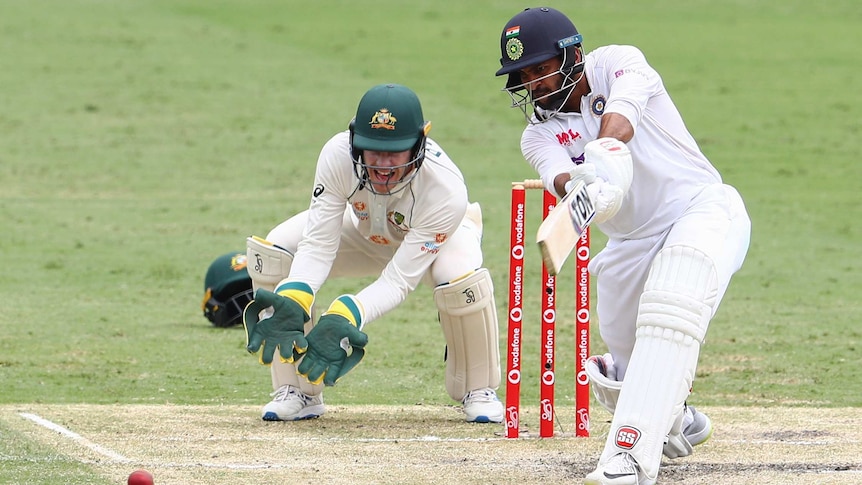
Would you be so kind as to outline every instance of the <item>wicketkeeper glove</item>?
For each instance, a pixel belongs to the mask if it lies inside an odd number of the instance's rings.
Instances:
[[[308,344],[308,349],[297,368],[297,374],[304,376],[311,384],[318,384],[322,381],[327,386],[334,386],[337,380],[347,373],[361,361],[365,352],[364,348],[368,342],[368,336],[359,329],[362,322],[362,312],[360,303],[351,295],[342,295],[335,300],[306,337]]]
[[[254,298],[246,307],[243,313],[243,319],[247,340],[246,350],[250,353],[257,353],[263,345],[263,350],[259,357],[261,364],[270,365],[277,347],[283,362],[292,363],[309,347],[304,334],[304,324],[310,320],[309,315],[314,296],[310,286],[304,283],[290,282],[279,286],[274,293],[264,289],[259,289],[254,293]],[[261,311],[265,315],[261,319]]]

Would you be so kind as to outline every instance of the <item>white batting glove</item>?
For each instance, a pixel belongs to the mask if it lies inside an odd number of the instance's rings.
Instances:
[[[577,165],[569,171],[570,180],[565,185],[566,194],[568,194],[579,180],[583,180],[588,186],[596,181],[596,169],[594,164],[590,163],[582,163]]]
[[[586,162],[576,165],[569,173],[570,177],[570,181],[565,184],[565,189],[567,193],[573,188],[578,181],[583,180],[586,184],[588,194],[595,210],[594,223],[601,223],[606,221],[612,217],[619,211],[625,194],[621,188],[607,182],[600,177],[596,177],[596,169],[594,164]]]
[[[614,216],[620,210],[624,197],[632,182],[633,170],[631,154],[626,144],[619,140],[609,137],[603,137],[585,144],[584,152],[585,162],[575,167],[570,173],[573,180],[583,179],[587,184],[587,191],[596,212],[593,222],[598,223],[605,222]],[[596,166],[601,168],[602,177],[596,176]],[[571,188],[567,183],[567,189]]]

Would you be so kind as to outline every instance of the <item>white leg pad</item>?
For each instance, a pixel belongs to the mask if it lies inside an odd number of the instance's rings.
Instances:
[[[587,361],[585,370],[588,376],[594,394],[597,400],[609,413],[614,414],[622,386],[622,382],[616,380],[616,373],[613,367],[613,361],[610,354],[605,354],[602,356],[592,356]]]
[[[288,276],[294,255],[287,250],[273,244],[265,239],[255,236],[247,237],[247,246],[248,272],[252,279],[254,290],[262,288],[273,292],[280,281]],[[299,362],[291,363],[282,362],[281,359],[275,358],[270,366],[273,389],[277,390],[281,386],[288,384],[298,388],[307,395],[314,396],[320,394],[324,387],[323,383],[315,385],[298,375],[296,368]],[[313,307],[310,321],[306,323],[304,331],[307,335],[315,323]]]
[[[271,374],[273,390],[277,390],[281,386],[288,384],[298,388],[307,395],[312,396],[319,395],[323,390],[324,384],[310,384],[307,379],[298,375],[296,367],[302,359],[294,363],[287,363],[283,362],[278,358],[274,358],[271,367]],[[306,334],[313,328],[314,316],[312,314],[312,319],[304,325]]]
[[[695,248],[684,246],[671,246],[661,250],[652,264],[639,305],[635,345],[621,391],[607,441],[600,463],[621,452],[628,452],[639,464],[643,473],[652,480],[656,479],[666,438],[677,420],[690,391],[696,368],[700,345],[703,341],[717,301],[718,285],[715,265],[707,255]]]
[[[288,276],[294,255],[287,250],[273,244],[265,239],[255,236],[247,237],[247,258],[248,262],[247,269],[253,283],[254,289],[262,288],[273,292],[280,281]]]
[[[481,268],[460,279],[439,286],[434,289],[434,296],[447,346],[446,377],[446,390],[453,399],[460,402],[468,391],[488,387],[495,389],[499,386],[501,378],[499,347],[499,330],[492,281],[487,269]]]

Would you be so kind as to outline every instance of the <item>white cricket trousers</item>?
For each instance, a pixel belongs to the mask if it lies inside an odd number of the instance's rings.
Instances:
[[[751,223],[742,200],[736,189],[728,185],[717,184],[706,188],[692,200],[691,205],[669,229],[652,237],[626,240],[613,239],[590,261],[589,271],[597,280],[597,302],[596,315],[599,321],[600,333],[614,360],[618,381],[623,379],[635,343],[636,323],[640,298],[652,263],[662,248],[674,245],[685,245],[702,251],[715,262],[718,279],[718,297],[713,308],[714,315],[734,273],[741,267],[749,247]]]

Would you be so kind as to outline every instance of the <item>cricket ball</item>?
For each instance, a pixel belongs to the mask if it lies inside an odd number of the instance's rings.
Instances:
[[[145,470],[136,470],[129,475],[127,483],[129,485],[154,485],[154,479],[152,474]]]

